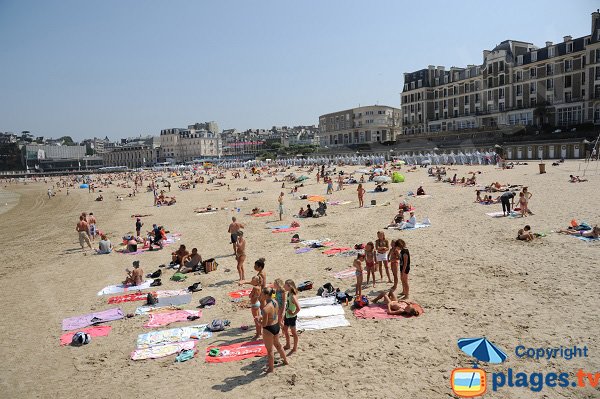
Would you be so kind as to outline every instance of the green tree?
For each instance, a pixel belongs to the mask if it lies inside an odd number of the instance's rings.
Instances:
[[[64,136],[59,139],[62,140],[64,145],[70,146],[74,146],[77,145],[70,136]]]

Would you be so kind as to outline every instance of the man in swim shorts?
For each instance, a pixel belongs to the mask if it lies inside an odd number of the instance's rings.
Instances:
[[[230,233],[230,237],[232,246],[233,247],[234,255],[236,254],[236,247],[238,232],[245,227],[242,224],[238,222],[237,221],[236,217],[232,217],[232,223],[230,224],[228,228],[228,232]]]

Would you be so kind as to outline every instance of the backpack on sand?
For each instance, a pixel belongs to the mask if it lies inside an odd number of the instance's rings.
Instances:
[[[210,306],[214,306],[216,303],[216,302],[215,298],[211,296],[207,296],[199,300],[200,307],[203,308]]]
[[[297,287],[300,292],[309,290],[313,289],[313,282],[311,281],[307,281],[300,283]]]
[[[207,327],[208,330],[212,332],[216,332],[225,330],[225,327],[229,325],[231,323],[227,320],[215,319]]]
[[[148,303],[146,304],[151,306],[156,304],[158,303],[158,299],[153,295],[151,294],[153,293],[148,293],[147,295],[147,299],[146,302]]]
[[[72,346],[80,346],[84,345],[89,344],[91,340],[91,336],[88,334],[84,332],[77,332],[73,335],[71,343]]]

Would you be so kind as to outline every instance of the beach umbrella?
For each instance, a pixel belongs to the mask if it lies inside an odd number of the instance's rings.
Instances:
[[[388,176],[378,176],[373,179],[376,182],[388,183],[392,181],[392,180],[393,179]]]
[[[491,363],[501,363],[507,358],[507,354],[505,353],[484,337],[480,338],[463,338],[458,340],[458,347],[469,356],[475,357],[479,361]]]
[[[315,202],[322,202],[326,201],[325,197],[317,195],[312,195],[307,197],[308,201]]]

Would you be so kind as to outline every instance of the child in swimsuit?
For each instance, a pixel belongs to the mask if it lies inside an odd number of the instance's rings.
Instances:
[[[279,323],[277,313],[277,303],[272,298],[275,292],[272,288],[265,287],[261,291],[260,300],[262,304],[261,317],[256,317],[255,322],[260,324],[264,330],[263,339],[267,352],[267,373],[274,371],[274,353],[273,348],[275,348],[279,354],[284,364],[288,364],[284,350],[279,341],[280,324]]]
[[[300,306],[297,297],[298,291],[294,281],[287,279],[284,286],[287,293],[285,317],[284,322],[284,334],[286,338],[286,344],[283,349],[290,349],[290,329],[293,340],[293,349],[287,354],[290,355],[296,352],[298,344],[298,336],[296,328],[297,315],[300,310]]]
[[[284,284],[283,280],[278,278],[274,280],[275,294],[275,299],[277,303],[278,313],[278,319],[282,328],[283,328],[284,318],[285,303],[287,294],[284,288]]]
[[[368,242],[365,247],[364,254],[365,252],[365,256],[367,275],[367,284],[368,286],[371,275],[373,280],[373,287],[375,287],[375,253],[374,246],[373,242]]]
[[[353,263],[353,265],[356,269],[355,273],[356,277],[356,284],[355,297],[359,299],[362,294],[363,273],[363,269],[362,262],[365,258],[365,254],[363,253],[359,253]]]
[[[521,191],[519,200],[520,212],[522,217],[526,217],[527,215],[527,211],[528,201],[524,193],[522,192]]]
[[[253,318],[255,322],[256,333],[253,339],[254,340],[258,339],[262,333],[262,327],[257,320],[259,315],[260,307],[260,299],[259,301],[261,290],[261,279],[258,275],[253,277],[250,283],[253,287],[249,297],[251,305],[251,311]]]

